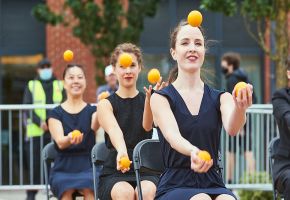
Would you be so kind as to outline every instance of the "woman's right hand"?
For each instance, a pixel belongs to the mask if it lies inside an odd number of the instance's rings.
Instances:
[[[125,173],[130,170],[130,166],[129,168],[122,168],[120,164],[120,162],[121,158],[125,157],[129,157],[128,156],[127,152],[118,152],[117,155],[116,162],[117,166],[117,170],[122,171],[120,172]],[[133,162],[131,161],[130,161],[131,163]]]
[[[200,158],[199,158],[198,154],[200,150],[198,149],[197,149],[191,152],[191,169],[196,172],[199,173],[205,173],[211,168],[213,164],[213,160],[212,159],[209,161],[205,161]]]
[[[81,143],[83,139],[83,133],[80,134],[73,137],[73,135],[71,131],[68,135],[70,143],[71,144],[76,144],[74,145]]]

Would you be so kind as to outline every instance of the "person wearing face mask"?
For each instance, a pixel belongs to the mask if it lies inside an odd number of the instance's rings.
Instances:
[[[31,111],[33,112],[28,111],[24,113],[25,124],[26,130],[25,145],[24,150],[26,154],[27,160],[28,175],[29,179],[29,184],[33,184],[35,185],[40,184],[40,153],[43,146],[50,142],[50,136],[46,122],[47,110],[43,109],[35,109]],[[38,63],[37,68],[37,75],[34,79],[29,81],[25,90],[23,99],[23,103],[26,104],[40,105],[49,104],[57,104],[61,103],[64,99],[65,95],[62,82],[56,79],[56,78],[53,74],[53,70],[50,61],[47,59],[43,59]],[[27,200],[34,200],[37,190],[27,190]]]
[[[251,83],[250,82],[246,73],[240,66],[240,54],[233,52],[226,52],[222,57],[221,62],[221,66],[222,72],[226,79],[226,91],[229,92],[233,91],[234,88],[237,83],[242,81],[247,83]],[[245,134],[246,132],[246,124],[239,134],[239,143],[238,145],[241,150],[240,151],[244,150],[244,154],[247,165],[247,172],[254,172],[255,168],[255,162],[253,153],[251,147],[252,147],[251,136],[247,139]],[[235,154],[237,150],[236,141],[238,137],[234,137],[229,139],[228,147],[229,147],[227,154],[227,166],[226,175],[227,183],[231,184],[233,180],[234,175],[235,161]],[[254,92],[252,96],[253,98],[253,103],[256,103],[256,97]],[[251,133],[251,124],[249,127],[249,132]],[[252,120],[248,119],[249,123]]]

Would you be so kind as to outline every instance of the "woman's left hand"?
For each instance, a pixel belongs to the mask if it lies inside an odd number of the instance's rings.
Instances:
[[[163,81],[162,83],[162,77],[161,76],[159,80],[154,87],[153,89],[152,85],[149,85],[148,90],[144,85],[144,91],[145,89],[146,96],[148,99],[149,100],[151,96],[152,92],[152,90],[160,90],[166,86],[166,83]]]
[[[252,105],[252,101],[253,87],[251,84],[246,84],[248,85],[244,88],[242,88],[238,91],[238,95],[236,96],[235,97],[236,90],[233,90],[232,94],[234,101],[235,105],[238,109],[245,110]]]

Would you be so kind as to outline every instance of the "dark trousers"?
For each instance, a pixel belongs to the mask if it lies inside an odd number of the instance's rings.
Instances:
[[[290,169],[285,170],[283,173],[282,172],[278,179],[277,182],[277,190],[281,193],[283,194],[285,200],[290,200]]]
[[[50,135],[49,133],[45,133],[42,137],[33,137],[28,139],[25,143],[24,149],[26,158],[26,165],[28,173],[28,180],[29,180],[28,184],[36,185],[41,184],[41,173],[40,175],[42,165],[41,164],[41,152],[44,146],[50,142],[51,140]],[[38,192],[34,190],[31,190],[27,191],[27,199],[32,200],[33,200],[35,195]]]

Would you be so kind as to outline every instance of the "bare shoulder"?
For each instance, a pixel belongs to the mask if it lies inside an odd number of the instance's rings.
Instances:
[[[97,105],[97,109],[98,111],[107,110],[112,110],[112,106],[109,100],[105,99],[101,100]]]

